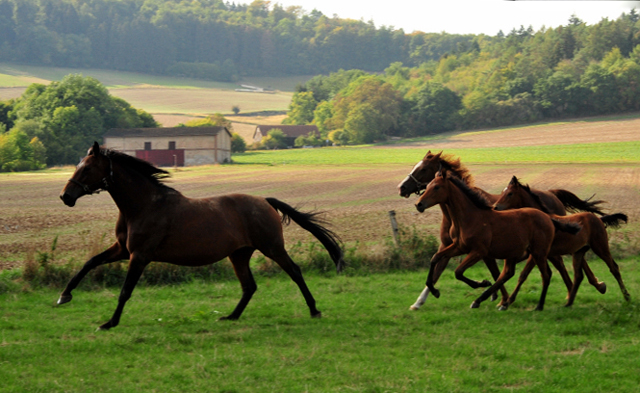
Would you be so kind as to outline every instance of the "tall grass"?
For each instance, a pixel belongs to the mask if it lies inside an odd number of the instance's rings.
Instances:
[[[428,267],[432,255],[437,251],[438,241],[434,236],[421,233],[414,227],[410,228],[401,227],[398,245],[386,238],[383,245],[373,252],[367,247],[362,247],[358,242],[345,248],[346,275],[358,275],[405,270],[415,270]],[[49,249],[44,251],[30,250],[27,254],[23,268],[3,277],[0,286],[0,293],[21,288],[9,282],[20,281],[29,288],[62,288],[82,266],[74,256],[60,261],[56,253],[58,236],[53,239]],[[140,280],[140,285],[168,285],[201,280],[210,282],[235,278],[231,263],[226,259],[220,262],[200,267],[186,267],[164,263],[151,263],[146,269]],[[326,275],[334,275],[335,265],[322,245],[314,241],[307,243],[298,242],[290,248],[289,253],[304,272]],[[91,271],[83,281],[80,288],[91,290],[123,285],[127,270],[125,261],[101,265]],[[255,274],[269,277],[281,274],[282,270],[274,262],[257,252],[252,264]],[[103,250],[104,236],[93,236],[87,247],[91,251],[87,258],[97,254]]]

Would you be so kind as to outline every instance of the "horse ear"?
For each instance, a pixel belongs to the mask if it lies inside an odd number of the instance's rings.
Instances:
[[[94,143],[91,149],[91,153],[96,156],[100,154],[100,147],[97,141],[94,141]]]
[[[434,158],[439,159],[443,152],[444,151],[441,151],[434,156],[436,157]]]
[[[510,185],[514,185],[519,184],[518,178],[514,175],[511,180],[509,184]]]
[[[438,176],[444,178],[442,179],[446,179],[447,175],[447,170],[441,164],[440,166],[437,175]]]

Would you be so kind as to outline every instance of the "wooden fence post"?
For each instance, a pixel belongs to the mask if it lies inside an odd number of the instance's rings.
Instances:
[[[398,231],[398,227],[396,219],[396,214],[394,210],[392,210],[388,212],[390,218],[394,239],[395,244],[398,248],[399,244],[399,240],[398,235],[399,237]]]

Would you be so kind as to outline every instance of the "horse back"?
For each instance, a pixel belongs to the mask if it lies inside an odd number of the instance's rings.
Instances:
[[[564,205],[557,196],[550,192],[540,190],[532,189],[531,192],[538,196],[547,208],[550,214],[554,214],[560,216],[566,216],[566,210]]]

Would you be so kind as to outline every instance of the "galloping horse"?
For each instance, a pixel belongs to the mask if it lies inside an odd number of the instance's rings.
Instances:
[[[492,194],[474,186],[474,180],[468,169],[461,163],[459,158],[455,159],[450,155],[443,155],[442,152],[434,154],[429,151],[424,158],[416,164],[410,173],[398,186],[400,196],[407,198],[414,193],[419,195],[433,179],[441,167],[453,173],[485,198],[492,204],[501,196]],[[603,214],[598,210],[597,206],[601,201],[582,200],[572,193],[565,190],[551,190],[547,191],[533,190],[534,193],[540,197],[553,213],[562,216],[567,214],[565,209],[591,211]],[[440,229],[440,237],[441,243],[439,251],[451,244],[456,236],[456,231],[452,224],[446,209],[442,208],[443,217]],[[573,285],[561,258],[552,257],[551,261],[561,275],[569,293]],[[430,291],[425,287],[415,302],[410,308],[415,311],[424,304]],[[495,281],[500,273],[495,260],[488,258],[484,260]],[[434,283],[438,281],[440,276],[448,264],[448,260],[441,263],[439,269],[434,272]],[[507,303],[508,294],[505,289],[501,287],[502,302]],[[486,279],[481,285],[486,287]]]
[[[220,319],[235,320],[239,318],[257,288],[249,266],[250,257],[256,249],[279,264],[299,287],[309,308],[312,317],[320,317],[321,313],[316,307],[315,301],[307,286],[299,268],[289,256],[284,246],[282,223],[291,219],[315,236],[324,245],[340,272],[343,265],[342,250],[334,233],[323,226],[323,221],[314,213],[301,212],[274,198],[263,198],[239,194],[200,199],[187,198],[176,190],[165,185],[161,180],[168,176],[167,172],[137,158],[111,150],[101,149],[96,141],[63,189],[60,197],[67,206],[73,207],[79,197],[105,190],[110,194],[120,211],[116,226],[116,242],[105,251],[91,258],[69,282],[58,300],[59,305],[72,300],[71,292],[88,272],[100,265],[129,258],[128,272],[118,300],[118,305],[111,319],[98,329],[105,330],[118,325],[124,306],[147,265],[152,261],[165,262],[183,266],[200,266],[214,263],[228,256],[242,287],[242,297],[232,313]]]
[[[433,277],[438,264],[456,256],[467,254],[455,271],[457,279],[467,282],[464,271],[482,258],[505,259],[504,268],[496,282],[472,303],[471,307],[476,308],[510,278],[514,275],[516,263],[527,258],[538,266],[542,275],[543,287],[537,310],[543,309],[551,274],[546,261],[556,230],[574,233],[580,230],[576,225],[559,221],[536,209],[528,208],[504,211],[495,211],[481,193],[471,188],[463,181],[455,176],[448,175],[443,168],[434,178],[416,204],[417,211],[421,212],[437,204],[446,205],[453,224],[457,228],[458,236],[453,243],[435,254],[432,259],[426,285],[435,296],[439,298],[439,292],[434,286]],[[509,304],[501,304],[500,309],[505,310]]]
[[[593,213],[585,212],[561,217],[565,220],[582,226],[582,230],[575,235],[570,235],[557,231],[548,256],[573,255],[573,261],[574,277],[573,286],[565,306],[572,306],[583,278],[583,270],[587,275],[588,281],[601,293],[606,293],[606,284],[598,281],[589,268],[584,256],[590,248],[606,263],[618,283],[626,301],[630,301],[630,296],[622,280],[618,266],[612,257],[609,248],[606,227],[617,227],[621,221],[627,222],[627,215],[620,213],[596,217]],[[514,175],[510,182],[503,192],[501,197],[494,203],[494,209],[499,211],[529,207],[535,208],[549,214],[549,210],[539,197],[526,185],[522,184]],[[515,300],[518,292],[533,267],[528,265],[523,270],[518,280],[518,284],[509,298],[509,305]]]

